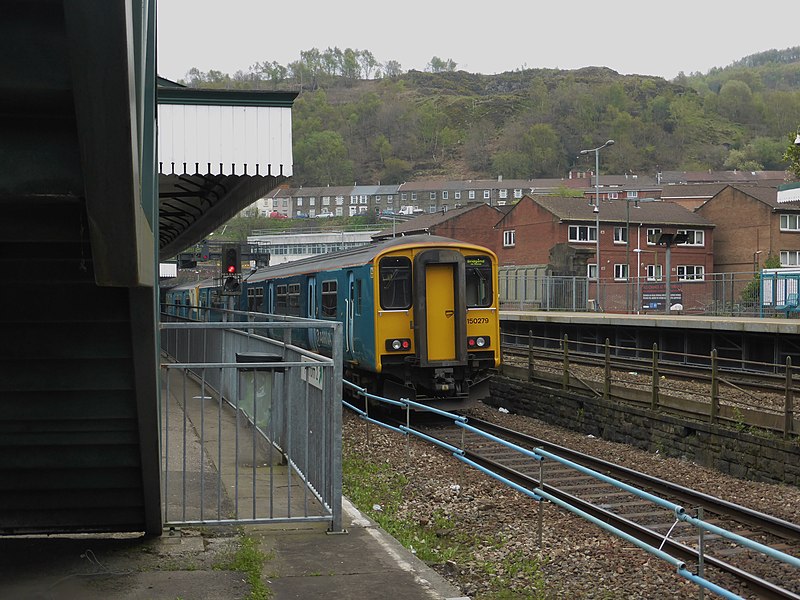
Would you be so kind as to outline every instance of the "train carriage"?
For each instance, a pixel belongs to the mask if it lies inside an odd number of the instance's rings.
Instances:
[[[406,398],[452,408],[485,396],[490,373],[500,362],[497,257],[485,247],[441,237],[423,235],[402,237],[333,254],[301,260],[259,270],[243,280],[239,308],[246,310],[343,322],[344,328],[344,372],[347,379],[368,388],[371,392],[393,398]],[[330,350],[330,341],[318,338],[299,341],[318,351]]]

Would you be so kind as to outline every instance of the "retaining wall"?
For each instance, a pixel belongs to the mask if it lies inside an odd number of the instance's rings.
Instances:
[[[697,421],[689,421],[663,413],[593,397],[581,396],[574,393],[542,386],[534,382],[522,381],[497,374],[491,383],[491,397],[483,402],[496,407],[503,407],[514,413],[532,417],[548,423],[615,442],[625,443],[638,448],[667,456],[682,458],[703,466],[743,479],[800,486],[800,445],[797,440],[785,441],[767,434],[762,436]]]

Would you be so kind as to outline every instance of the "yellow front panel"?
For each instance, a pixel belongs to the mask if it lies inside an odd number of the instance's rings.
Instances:
[[[431,264],[426,267],[427,331],[428,361],[442,360],[452,360],[456,359],[455,336],[454,264]]]

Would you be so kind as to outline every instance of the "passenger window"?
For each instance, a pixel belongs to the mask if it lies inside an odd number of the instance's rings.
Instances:
[[[412,305],[411,260],[406,257],[386,257],[381,260],[379,264],[380,298],[380,304],[383,309],[389,310],[408,309]]]
[[[490,257],[486,256],[465,256],[466,268],[466,301],[467,307],[471,308],[488,307],[492,305],[492,267]]]
[[[337,316],[337,280],[330,280],[328,281],[323,281],[322,284],[321,312],[323,317],[334,318]]]

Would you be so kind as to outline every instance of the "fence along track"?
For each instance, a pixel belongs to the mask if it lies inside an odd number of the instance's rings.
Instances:
[[[539,487],[568,504],[654,547],[661,547],[669,554],[696,566],[700,558],[699,538],[694,527],[676,520],[673,514],[640,498],[554,462],[545,460],[540,476],[539,464],[501,445],[469,432],[462,438],[463,428],[453,426],[423,429],[423,433],[460,448],[463,440],[466,457],[528,489]],[[543,449],[633,486],[667,498],[676,503],[687,503],[708,513],[720,528],[728,523],[730,531],[776,549],[780,552],[800,552],[800,526],[643,474],[470,417],[470,425],[526,448]],[[706,568],[721,574],[725,586],[730,589],[734,581],[763,598],[800,599],[800,570],[773,559],[751,558],[752,551],[740,546],[732,547],[729,540],[713,534],[705,534],[703,538],[703,562]]]

